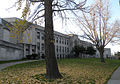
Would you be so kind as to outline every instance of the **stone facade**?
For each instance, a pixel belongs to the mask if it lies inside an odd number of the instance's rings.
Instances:
[[[0,60],[11,60],[22,59],[23,57],[23,46],[21,46],[21,45],[16,43],[15,40],[15,39],[10,38],[10,32],[6,25],[4,25],[8,23],[2,19],[0,19]]]
[[[33,26],[35,27],[30,30],[28,30],[25,32],[24,33],[24,39],[23,43],[24,47],[24,56],[31,54],[34,54],[35,53],[39,55],[41,59],[43,55],[44,57],[45,52],[44,54],[45,50],[44,45],[45,47],[44,38],[44,28],[36,25]],[[70,38],[69,36],[58,32],[54,32],[54,36],[55,42],[54,40],[55,44],[54,42],[55,46],[55,50],[56,58],[64,58],[68,56],[70,52],[69,49],[70,45],[69,44],[69,38]],[[31,42],[28,42],[28,38],[27,33],[28,32],[29,32],[30,36]]]
[[[3,21],[10,24],[12,27],[12,25],[16,20],[20,20],[17,18],[4,18],[4,20],[0,19],[1,26],[0,27],[0,60],[9,60],[25,58],[27,54],[28,55],[37,54],[40,56],[41,60],[44,55],[45,50],[44,45],[45,47],[44,38],[44,27],[38,26],[40,25],[32,24],[30,29],[28,29],[22,34],[24,38],[22,43],[20,43],[14,38],[15,39],[10,38],[10,35],[11,33],[8,28],[4,25],[2,24],[5,24],[1,21]],[[93,46],[90,42],[87,42],[79,39],[77,35],[71,34],[68,35],[64,34],[54,31],[54,36],[55,52],[56,58],[60,59],[61,58],[66,58],[71,55],[71,51],[74,46],[77,45],[83,45],[84,47]],[[108,56],[112,55],[111,54],[111,53],[110,49],[105,49],[105,54],[103,55]],[[98,51],[94,57],[99,57],[99,54]],[[85,55],[87,56],[85,57],[91,57],[89,56]],[[9,51],[6,53],[4,52]]]

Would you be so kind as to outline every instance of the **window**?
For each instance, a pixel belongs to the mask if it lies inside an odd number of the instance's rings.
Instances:
[[[69,52],[69,48],[67,48],[67,52]]]
[[[64,46],[62,49],[62,52],[64,52]]]
[[[64,44],[64,39],[62,39],[62,44]]]
[[[28,43],[26,46],[26,51],[29,51],[30,47],[30,45]]]
[[[58,53],[58,46],[56,46],[56,50]]]
[[[44,33],[42,33],[41,38],[43,41],[44,39]]]
[[[59,40],[59,43],[61,43],[61,37]]]
[[[40,32],[37,32],[37,39],[40,39]]]
[[[29,55],[30,53],[30,45],[27,44],[26,47],[26,55]]]
[[[59,51],[61,52],[61,47],[60,45]]]
[[[41,43],[37,42],[37,49],[40,50],[40,44]]]
[[[58,43],[58,37],[56,37],[56,43]]]
[[[59,54],[57,54],[57,59],[59,59]]]
[[[44,43],[42,43],[42,48],[41,48],[43,52],[44,50]]]
[[[60,53],[60,57],[61,59],[61,55]]]
[[[67,41],[67,46],[68,44],[68,39]]]
[[[65,53],[66,51],[66,46],[65,48]]]
[[[30,50],[26,48],[26,51],[28,51]]]
[[[32,53],[35,53],[36,51],[36,46],[34,45],[32,45]]]
[[[66,38],[65,40],[65,46],[66,44]]]

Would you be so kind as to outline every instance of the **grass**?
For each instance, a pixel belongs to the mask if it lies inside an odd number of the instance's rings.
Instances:
[[[5,69],[1,72],[0,73],[0,84],[105,84],[108,79],[109,79],[113,71],[119,66],[120,66],[120,61],[118,60],[111,60],[105,59],[106,63],[101,63],[99,59],[61,59],[63,60],[58,60],[58,63],[59,69],[63,77],[62,79],[52,80],[45,79],[45,61],[43,60],[34,62],[19,64],[12,66],[9,67]]]
[[[4,61],[0,61],[0,64],[8,63],[13,62],[24,61],[27,59],[22,59],[20,60],[12,60]]]

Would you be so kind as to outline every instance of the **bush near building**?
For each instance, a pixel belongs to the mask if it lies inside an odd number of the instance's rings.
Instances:
[[[39,55],[37,54],[34,54],[30,55],[26,55],[26,59],[39,59]]]
[[[120,61],[120,52],[116,52],[118,53],[115,53],[115,57],[117,57]]]
[[[96,51],[92,46],[88,46],[86,49],[84,46],[77,45],[73,47],[75,48],[72,49],[72,53],[74,53],[74,57],[83,57],[79,55],[81,54],[92,55],[93,55],[97,52]]]

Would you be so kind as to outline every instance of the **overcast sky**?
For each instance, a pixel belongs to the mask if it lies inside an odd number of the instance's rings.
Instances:
[[[21,11],[16,11],[16,8],[11,8],[13,9],[7,10],[7,9],[12,6],[15,2],[17,0],[1,0],[0,3],[0,18],[15,17],[21,18],[21,13],[22,15]],[[66,33],[66,34],[71,32],[75,32],[77,34],[81,33],[77,30],[80,30],[76,28],[78,27],[73,23],[69,21],[70,25],[69,23],[67,27],[62,27],[61,22],[62,24],[61,19],[59,19],[53,24],[55,24],[54,27],[56,28],[53,28],[57,31],[58,31],[62,33]],[[110,9],[111,13],[110,11],[111,17],[111,21],[116,21],[114,20],[119,19],[120,21],[120,9],[119,0],[110,0]],[[106,47],[110,47],[112,51],[112,53],[115,52],[120,51],[120,45],[109,45]]]

